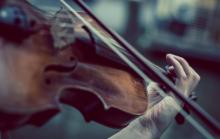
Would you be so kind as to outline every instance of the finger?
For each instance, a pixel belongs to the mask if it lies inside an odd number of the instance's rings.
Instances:
[[[174,67],[172,66],[166,66],[165,68],[167,72],[173,72],[174,71]]]
[[[173,66],[176,74],[177,78],[185,78],[183,79],[187,78],[186,74],[182,66],[179,61],[175,59],[173,55],[169,54],[166,56],[166,59],[168,63],[169,64]]]
[[[148,98],[148,104],[149,102],[148,107],[149,109],[161,101],[163,98],[158,92],[159,89],[160,91],[159,85],[156,83],[153,82],[151,83],[147,86]]]
[[[168,70],[171,71],[175,70],[174,69],[174,67],[173,66],[169,66]]]
[[[157,93],[159,89],[160,89],[158,84],[154,82],[152,82],[147,86],[147,90],[148,94],[152,94],[150,93],[154,94]]]
[[[201,78],[200,77],[198,73],[193,69],[192,70],[192,78],[195,82],[199,82]]]
[[[175,77],[176,77],[175,72],[175,70],[173,66],[166,66],[166,70],[168,73],[169,74]]]
[[[190,77],[193,81],[198,82],[200,81],[200,77],[198,73],[192,68],[184,58],[174,55],[174,56],[182,65],[184,70],[189,77],[190,75]]]
[[[192,75],[192,74],[194,71],[185,59],[179,56],[175,55],[173,55],[175,59],[177,59],[182,66],[187,76],[188,74],[188,76]]]

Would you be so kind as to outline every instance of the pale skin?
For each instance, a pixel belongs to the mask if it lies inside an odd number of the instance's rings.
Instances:
[[[177,103],[176,99],[171,95],[164,98],[158,94],[158,87],[156,83],[151,83],[147,88],[149,99],[148,97],[149,105],[148,109],[144,115],[139,118],[135,120],[128,126],[110,138],[111,139],[159,139],[164,132],[169,126],[180,109],[180,107],[178,107],[179,103]],[[184,96],[188,98],[190,94],[192,94],[193,91],[199,82],[200,81],[200,77],[196,71],[192,68],[184,58],[171,54],[167,54],[166,59],[167,63],[170,65],[169,70],[169,72],[171,72],[175,73],[176,77],[175,85],[178,88],[182,91]]]

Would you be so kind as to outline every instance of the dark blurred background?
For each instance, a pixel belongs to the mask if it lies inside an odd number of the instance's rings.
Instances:
[[[220,99],[220,75],[220,1],[216,0],[86,0],[93,10],[106,24],[114,29],[118,32],[150,59],[157,64],[162,66],[166,65],[165,60],[165,55],[168,53],[173,53],[185,57],[189,62],[198,72],[200,74],[202,79],[196,91],[199,97],[198,103],[215,118],[220,122]],[[13,139],[86,139],[90,138],[99,139],[107,138],[119,130],[105,127],[96,123],[85,123],[85,122],[81,114],[73,108],[67,106],[63,106],[63,112],[58,115],[41,128],[39,128],[28,126],[11,132]],[[174,123],[170,129],[163,135],[162,139],[171,139],[175,138],[180,139],[204,139],[191,125],[187,123],[183,126],[179,126]],[[60,4],[58,0],[28,0],[33,4],[40,8],[52,13],[56,12],[60,8]]]

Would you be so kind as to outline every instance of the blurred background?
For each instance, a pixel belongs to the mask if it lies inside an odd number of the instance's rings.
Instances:
[[[199,97],[198,103],[209,113],[220,122],[220,111],[219,107],[220,103],[219,99],[220,97],[220,33],[220,1],[216,0],[86,0],[87,4],[89,4],[92,9],[106,24],[114,29],[118,32],[145,55],[154,62],[162,67],[166,65],[165,56],[168,53],[173,53],[181,56],[187,59],[192,66],[196,69],[201,76],[202,79],[196,91]],[[119,131],[115,129],[108,128],[93,122],[86,124],[81,114],[75,109],[67,106],[63,106],[63,112],[52,119],[45,125],[43,127],[39,128],[28,126],[11,132],[13,139],[89,139],[87,138],[102,139],[108,137]],[[171,127],[162,137],[162,139],[186,139],[204,139],[191,125],[187,123],[182,126],[177,125],[174,123]],[[48,12],[53,13],[60,9],[60,4],[58,0],[27,0],[36,6]]]

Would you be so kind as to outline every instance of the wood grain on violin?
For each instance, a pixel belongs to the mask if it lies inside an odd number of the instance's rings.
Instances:
[[[143,82],[136,75],[125,68],[120,66],[112,66],[117,63],[106,63],[96,55],[90,47],[85,46],[85,43],[73,38],[67,43],[62,43],[67,46],[58,48],[54,46],[56,39],[61,39],[53,36],[60,30],[51,30],[56,28],[58,24],[52,20],[45,17],[40,12],[25,1],[6,0],[1,3],[1,7],[12,4],[23,9],[28,16],[28,18],[35,19],[37,24],[34,31],[19,42],[4,36],[0,39],[0,127],[2,130],[15,128],[27,124],[42,125],[60,111],[62,103],[70,105],[78,109],[83,115],[87,121],[93,120],[105,125],[113,127],[121,127],[125,126],[136,117],[141,115],[147,110],[147,94]],[[80,26],[73,25],[74,31],[74,35],[89,38],[88,33]],[[19,33],[10,35],[15,38]],[[80,35],[76,34],[81,31]]]

